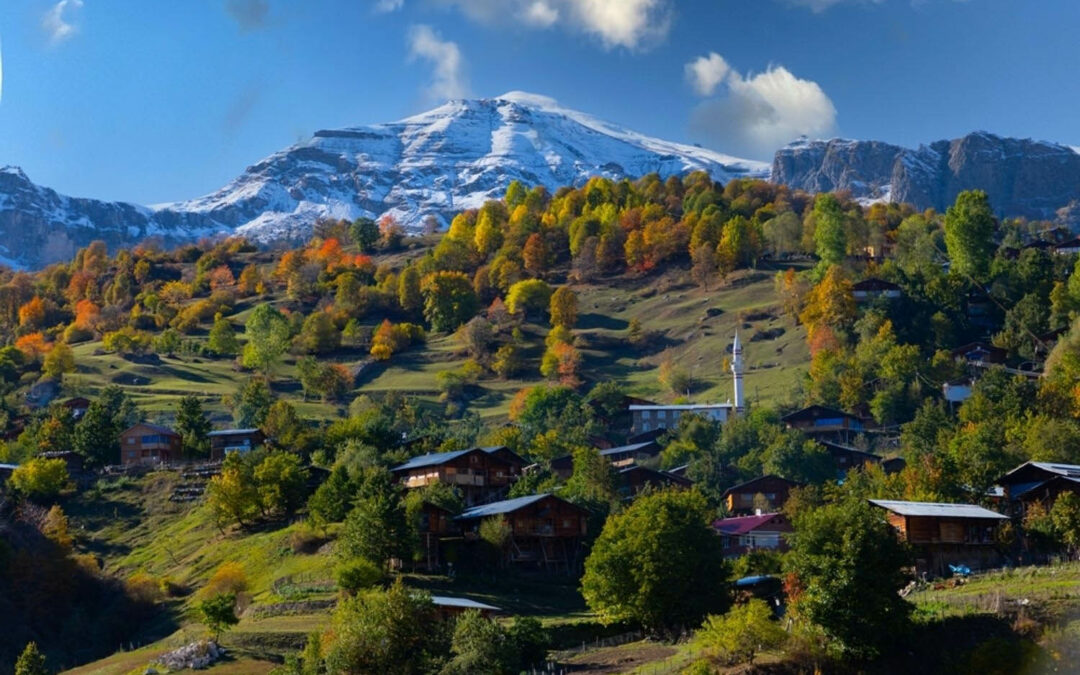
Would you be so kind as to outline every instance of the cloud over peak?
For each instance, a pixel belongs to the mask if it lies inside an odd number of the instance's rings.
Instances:
[[[469,86],[464,71],[464,60],[457,44],[443,39],[431,26],[421,24],[412,26],[408,33],[409,55],[410,61],[420,59],[428,62],[433,68],[432,79],[426,90],[428,97],[435,101],[458,98],[466,98],[469,94]]]
[[[829,134],[835,129],[837,111],[831,100],[816,82],[799,78],[782,66],[771,65],[763,72],[744,76],[729,66],[722,56],[713,52],[685,65],[686,75],[692,87],[701,96],[712,97],[698,105],[692,114],[691,128],[728,152],[766,159],[778,148],[801,135],[814,137]]]

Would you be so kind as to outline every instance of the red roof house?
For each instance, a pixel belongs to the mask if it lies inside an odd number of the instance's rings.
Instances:
[[[719,519],[712,524],[722,538],[724,555],[728,557],[736,557],[756,549],[762,549],[783,551],[787,549],[786,535],[794,530],[791,523],[783,513],[769,513],[765,514]]]

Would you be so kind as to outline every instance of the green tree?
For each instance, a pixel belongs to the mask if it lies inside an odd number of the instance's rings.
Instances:
[[[254,475],[254,468],[247,454],[234,452],[226,455],[219,475],[212,477],[206,488],[206,500],[217,527],[223,530],[226,525],[234,521],[242,527],[246,527],[255,520],[259,512],[260,504],[260,497]]]
[[[424,318],[430,323],[433,330],[448,333],[452,332],[475,315],[478,309],[478,299],[468,276],[461,272],[441,271],[428,276],[423,280],[422,291],[425,299],[424,306]]]
[[[243,349],[242,362],[245,367],[259,370],[268,376],[289,346],[290,331],[288,321],[279,311],[269,304],[259,304],[252,312],[245,325],[246,342]]]
[[[1069,551],[1074,557],[1080,550],[1080,495],[1070,492],[1063,492],[1057,497],[1049,511],[1049,515],[1056,537]]]
[[[276,451],[268,454],[254,469],[254,474],[260,505],[264,515],[277,514],[291,515],[301,506],[306,495],[307,470],[303,468],[299,456],[285,451]]]
[[[206,457],[209,453],[209,441],[208,434],[211,430],[211,424],[204,411],[200,399],[194,394],[181,397],[177,408],[175,429],[182,437],[184,454],[189,457]]]
[[[326,657],[327,673],[398,673],[411,675],[432,672],[449,647],[446,633],[439,626],[435,609],[429,596],[406,588],[399,578],[388,590],[369,590],[342,600],[334,611],[331,627],[325,636],[327,640]]]
[[[201,621],[207,628],[213,640],[219,639],[222,633],[239,622],[236,612],[236,595],[232,593],[220,593],[213,596],[196,604],[196,610]]]
[[[723,610],[726,604],[726,590],[716,580],[727,578],[728,569],[717,537],[710,525],[712,515],[704,499],[696,492],[664,491],[641,496],[624,511],[609,517],[585,562],[582,593],[591,610],[605,623],[627,620],[637,621],[650,633],[675,636],[682,629],[699,624],[706,614]]]
[[[403,504],[393,488],[381,489],[377,494],[362,496],[356,500],[355,505],[346,518],[338,543],[337,553],[346,559],[363,558],[382,565],[388,565],[391,559],[403,557],[408,553],[409,529]]]
[[[26,645],[15,664],[15,675],[49,675],[49,671],[46,666],[46,660],[43,654],[39,650],[36,643],[32,641]]]
[[[506,297],[506,308],[512,314],[534,315],[549,307],[552,291],[547,283],[538,279],[527,279],[515,283],[510,287]]]
[[[802,590],[793,600],[798,612],[820,628],[833,642],[839,652],[857,658],[872,658],[886,650],[890,644],[907,627],[911,606],[898,593],[908,580],[902,570],[910,563],[908,552],[884,517],[884,512],[862,500],[851,499],[795,514],[795,537],[786,566]]]
[[[231,322],[220,314],[216,316],[208,337],[208,347],[216,354],[220,356],[236,356],[240,351],[240,345],[233,326]]]
[[[332,352],[338,349],[341,343],[341,333],[335,325],[332,317],[325,311],[316,311],[309,315],[304,321],[300,332],[295,341],[296,346],[304,353],[315,354],[324,354]]]
[[[351,595],[355,595],[361,591],[372,587],[382,581],[384,573],[382,568],[369,560],[358,558],[340,564],[335,570],[335,581],[339,588]]]
[[[359,217],[352,224],[349,232],[352,239],[357,245],[361,251],[369,251],[373,250],[380,237],[379,227],[374,220],[364,217]]]
[[[987,278],[995,246],[993,239],[996,227],[996,222],[986,193],[979,190],[961,192],[953,205],[947,209],[944,221],[944,234],[945,244],[951,264],[950,271],[962,275],[970,277],[976,281],[982,281]]]
[[[421,276],[417,266],[409,264],[405,267],[398,277],[397,299],[402,311],[412,316],[418,316],[424,307],[424,297],[421,290]]]
[[[736,607],[723,616],[709,616],[694,637],[694,644],[708,659],[721,665],[732,665],[743,662],[752,664],[758,651],[777,649],[786,641],[787,635],[781,626],[774,620],[769,606],[762,600],[755,598],[744,604]]]
[[[356,483],[350,478],[346,468],[339,465],[332,470],[330,476],[317,488],[308,501],[308,513],[317,526],[324,529],[328,524],[343,521],[348,514],[353,499],[357,490]]]
[[[246,380],[236,395],[232,396],[228,402],[233,411],[234,422],[241,428],[248,428],[261,427],[268,415],[273,401],[273,395],[266,379],[259,377],[251,377]]]
[[[455,623],[451,646],[452,658],[440,672],[443,675],[507,675],[518,672],[517,663],[508,631],[496,621],[483,617],[478,610],[468,610],[459,616]]]
[[[561,286],[551,295],[549,309],[552,326],[572,329],[578,320],[578,304],[577,295],[567,287]]]
[[[137,409],[118,385],[107,385],[100,393],[97,399],[92,401],[82,419],[74,429],[73,444],[75,451],[84,456],[90,464],[100,466],[119,462],[119,434],[138,420],[139,416]]]
[[[75,359],[74,354],[70,346],[63,342],[57,342],[45,356],[43,363],[42,370],[45,375],[52,377],[59,377],[66,373],[74,372],[75,368]]]
[[[847,229],[845,225],[845,216],[839,202],[832,193],[820,193],[815,200],[812,215],[815,223],[814,236],[815,251],[819,259],[819,268],[822,272],[831,266],[840,264],[844,261],[847,250]]]

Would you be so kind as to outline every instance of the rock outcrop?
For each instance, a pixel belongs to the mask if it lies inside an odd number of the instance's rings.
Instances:
[[[948,207],[962,190],[977,189],[986,191],[995,210],[1002,216],[1022,216],[1031,219],[1054,219],[1059,209],[1080,198],[1080,155],[1068,146],[1026,139],[1005,138],[982,132],[976,132],[955,140],[944,140],[913,149],[872,141],[831,140],[827,141],[798,141],[778,151],[773,162],[772,178],[774,182],[809,191],[848,190],[858,199],[909,202],[920,209],[933,208],[941,211]]]

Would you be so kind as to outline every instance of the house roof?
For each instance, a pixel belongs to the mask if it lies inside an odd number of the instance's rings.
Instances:
[[[121,433],[127,433],[137,428],[145,428],[165,434],[175,436],[179,436],[179,434],[169,427],[150,423],[141,422],[133,425]]]
[[[900,515],[909,516],[925,516],[982,519],[999,519],[1004,520],[1008,517],[980,506],[969,504],[957,504],[870,499],[870,503]]]
[[[687,411],[707,409],[728,409],[733,408],[733,404],[729,403],[715,403],[711,404],[682,404],[660,405],[630,405],[628,410],[633,411],[660,410],[672,410]]]
[[[782,514],[777,513],[764,514],[740,517],[725,518],[714,521],[713,527],[724,534],[731,535],[742,535],[757,529]]]
[[[454,519],[458,520],[469,520],[514,512],[550,497],[564,501],[548,493],[533,495],[511,499],[474,507],[466,510]]]
[[[1032,466],[1047,472],[1068,477],[1080,477],[1080,465],[1075,465],[1059,463],[1037,462],[1029,461],[1008,472],[1001,480],[1004,480],[1026,468]]]
[[[650,468],[638,464],[634,464],[620,469],[618,473],[621,475],[637,472],[643,472],[657,476],[661,478],[675,483],[688,485],[692,483],[688,478],[668,471],[662,471]]]
[[[430,466],[437,466],[448,462],[476,451],[481,451],[489,455],[494,455],[497,451],[504,450],[510,451],[502,446],[493,446],[482,448],[473,448],[462,450],[439,453],[435,453],[417,456],[398,466],[391,469],[392,472],[395,472]]]
[[[487,611],[502,612],[500,608],[466,598],[462,598],[446,596],[436,596],[434,595],[430,597],[433,604],[440,607],[448,607],[466,609],[474,609]]]
[[[15,464],[5,463],[0,463],[0,470],[8,470],[13,471],[19,468],[19,465]]]
[[[879,462],[884,459],[880,456],[873,453],[838,443],[825,440],[818,440],[817,442],[828,449],[842,452],[855,454],[863,456],[873,461]]]
[[[602,456],[607,456],[633,452],[647,448],[654,447],[658,453],[660,450],[659,446],[653,441],[649,441],[647,442],[639,443],[630,445],[626,445],[602,450],[598,453]]]
[[[857,415],[840,410],[818,405],[811,405],[783,416],[781,420],[785,422],[804,420],[811,420],[826,417],[842,417],[861,420]]]
[[[870,277],[852,285],[853,291],[880,291],[901,290],[898,285],[876,277]]]
[[[252,434],[260,432],[259,428],[246,428],[244,429],[227,429],[215,430],[208,433],[207,436],[243,435]]]
[[[741,491],[760,482],[770,479],[781,481],[786,483],[792,487],[797,487],[799,483],[771,474],[752,479],[730,487],[723,493],[722,498],[726,497],[730,493]]]

